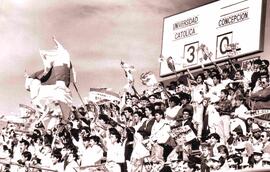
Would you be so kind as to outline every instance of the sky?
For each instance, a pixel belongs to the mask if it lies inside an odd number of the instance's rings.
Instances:
[[[157,0],[153,1],[137,0],[30,0],[0,0],[0,30],[1,36],[0,43],[1,51],[0,56],[1,60],[0,67],[0,114],[18,114],[20,102],[29,106],[31,100],[29,94],[24,87],[24,70],[28,73],[32,73],[43,68],[41,57],[39,55],[39,49],[51,49],[55,46],[51,38],[54,36],[70,53],[72,62],[77,74],[77,86],[82,97],[86,97],[90,87],[107,87],[116,92],[122,91],[123,87],[126,83],[126,79],[120,65],[121,60],[127,63],[135,66],[136,71],[134,72],[136,87],[140,90],[144,89],[139,78],[141,73],[151,71],[158,77],[159,75],[159,64],[158,59],[161,52],[162,30],[164,17],[171,15],[212,2],[214,0]],[[79,105],[80,103],[77,93],[71,87],[75,105]]]

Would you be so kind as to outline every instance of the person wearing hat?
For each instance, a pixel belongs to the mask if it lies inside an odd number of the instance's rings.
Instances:
[[[226,170],[222,168],[225,162],[225,159],[222,157],[218,156],[214,156],[212,157],[211,157],[208,163],[207,163],[211,170],[210,170],[211,172],[214,171],[225,171],[229,169],[226,169]]]
[[[262,166],[265,167],[266,167],[270,168],[270,154],[268,153],[264,153],[262,157]]]
[[[177,151],[173,150],[169,156],[168,156],[166,164],[169,164],[170,167],[173,172],[178,170],[179,172],[179,164],[183,159],[179,153]]]
[[[263,167],[262,166],[262,158],[263,154],[262,150],[258,147],[256,147],[255,146],[254,151],[251,157],[250,156],[249,162],[250,166],[254,168],[254,169],[259,168]]]
[[[262,66],[269,67],[269,61],[265,59],[263,59],[262,62]]]
[[[254,123],[253,123],[251,127],[251,135],[248,140],[251,145],[251,146],[255,147],[253,146],[258,146],[262,148],[267,145],[266,142],[267,144],[268,138],[266,132],[263,132],[262,134],[262,129],[260,128],[258,124]]]

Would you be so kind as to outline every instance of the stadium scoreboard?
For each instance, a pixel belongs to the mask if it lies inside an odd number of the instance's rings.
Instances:
[[[163,27],[162,48],[161,53],[163,57],[172,57],[175,65],[176,72],[184,71],[185,70],[195,68],[216,62],[224,61],[229,58],[242,57],[249,54],[263,51],[263,41],[265,9],[266,1],[264,0],[220,0],[206,5],[164,18]],[[163,77],[173,74],[173,73],[168,66],[166,60],[160,61],[160,76]]]

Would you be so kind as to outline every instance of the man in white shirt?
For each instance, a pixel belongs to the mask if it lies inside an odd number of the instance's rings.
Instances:
[[[89,168],[94,165],[100,164],[103,157],[103,150],[100,146],[100,138],[97,136],[90,136],[89,138],[85,138],[84,141],[86,148],[81,158],[81,162],[80,169],[82,171],[89,171]]]
[[[220,98],[220,96],[221,90],[225,88],[221,83],[220,85],[220,82],[221,78],[219,74],[216,74],[212,76],[213,81],[213,85],[214,86],[210,87],[209,91],[206,95],[205,97],[209,97],[210,98],[210,102],[213,103],[218,102]]]
[[[179,111],[181,107],[179,106],[180,100],[178,97],[174,96],[172,96],[171,98],[170,96],[169,103],[169,107],[166,109],[165,114],[165,118],[169,125],[171,126],[176,125],[176,118]]]

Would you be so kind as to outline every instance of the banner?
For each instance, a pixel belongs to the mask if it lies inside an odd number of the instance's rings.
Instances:
[[[34,115],[36,111],[34,111],[36,110],[28,106],[23,104],[19,104],[19,108],[21,116],[19,117],[24,118],[29,118],[33,113]]]
[[[101,102],[107,102],[105,101],[116,102],[120,102],[120,96],[116,93],[112,91],[110,91],[106,88],[90,88],[90,91],[88,96],[88,100],[98,104]]]
[[[249,117],[254,117],[255,119],[255,117],[259,119],[268,121],[269,123],[270,119],[270,109],[262,109],[258,110],[251,110],[246,112],[245,114],[251,116]]]

